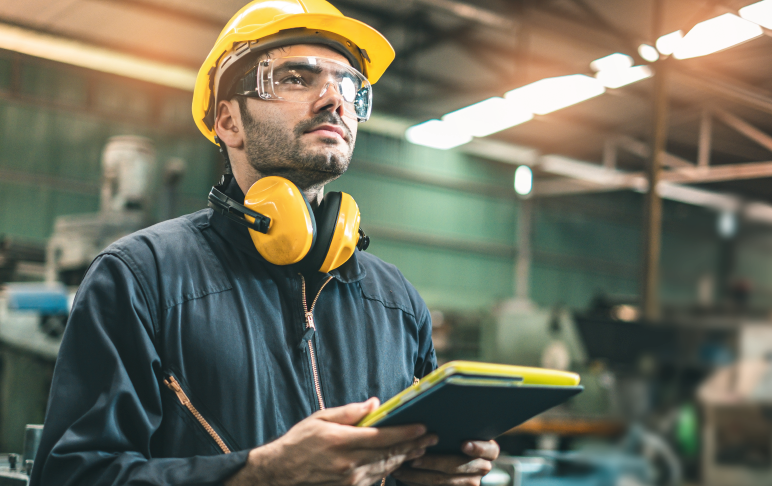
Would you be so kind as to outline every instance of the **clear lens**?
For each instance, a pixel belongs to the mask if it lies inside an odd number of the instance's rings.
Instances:
[[[261,98],[307,103],[314,102],[326,94],[328,90],[333,89],[343,98],[344,110],[361,121],[366,121],[370,115],[372,96],[371,86],[365,77],[355,69],[343,63],[318,57],[287,57],[262,61],[258,70],[258,91]]]

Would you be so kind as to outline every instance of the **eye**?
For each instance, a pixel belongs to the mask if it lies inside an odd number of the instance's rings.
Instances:
[[[291,74],[280,80],[280,84],[287,85],[301,86],[305,86],[307,84],[301,75],[297,74]]]

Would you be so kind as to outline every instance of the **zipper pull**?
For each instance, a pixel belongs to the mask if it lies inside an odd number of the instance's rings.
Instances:
[[[309,341],[313,338],[315,331],[316,330],[312,327],[307,327],[305,332],[304,333],[300,343],[298,347],[298,349],[305,349],[307,346]]]
[[[306,327],[309,328],[315,329],[315,325],[312,311],[306,311],[305,314],[306,323]]]
[[[178,398],[183,405],[187,407],[190,402],[187,396],[181,388],[178,382],[173,376],[169,376],[168,378],[164,380],[164,384],[175,393]]]
[[[312,339],[315,331],[315,325],[312,312],[306,311],[305,314],[306,325],[306,329],[304,333],[300,343],[298,347],[300,349],[305,349],[308,341]]]

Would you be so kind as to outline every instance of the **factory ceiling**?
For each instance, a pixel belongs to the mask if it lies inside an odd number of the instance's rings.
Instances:
[[[342,12],[375,26],[391,41],[397,52],[396,61],[375,88],[376,112],[421,122],[546,77],[582,73],[591,75],[590,61],[619,51],[637,58],[637,46],[643,42],[652,44],[656,36],[652,32],[653,0],[331,0]],[[246,0],[0,0],[0,22],[26,27],[144,57],[197,69],[226,21]],[[670,105],[668,152],[696,163],[701,116],[705,108],[721,108],[767,133],[772,131],[772,38],[768,34],[727,50],[704,57],[677,61],[669,81]],[[536,119],[488,137],[600,164],[608,141],[624,137],[644,142],[650,138],[653,82],[650,78]],[[661,34],[681,29],[685,32],[697,23],[750,4],[753,0],[666,0]],[[771,147],[752,141],[722,122],[713,122],[711,164],[731,164],[772,160]],[[772,201],[771,178],[710,183],[712,189],[742,194],[751,198]],[[645,158],[620,149],[617,154],[617,166],[626,170],[642,170]]]

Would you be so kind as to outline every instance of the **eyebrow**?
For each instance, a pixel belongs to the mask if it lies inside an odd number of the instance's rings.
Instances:
[[[286,72],[296,70],[300,71],[304,71],[313,73],[318,74],[322,72],[321,66],[316,65],[312,65],[308,63],[298,62],[288,62],[281,65],[277,70],[275,71],[280,74]]]
[[[284,63],[274,71],[280,75],[293,70],[309,72],[316,74],[320,74],[322,71],[321,65],[314,65],[304,62],[294,62],[290,61]],[[357,79],[356,76],[347,70],[343,69],[339,69],[332,72],[334,75],[341,78],[345,77],[349,77],[353,79]]]

